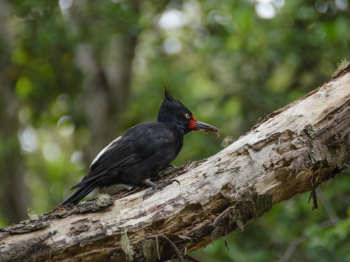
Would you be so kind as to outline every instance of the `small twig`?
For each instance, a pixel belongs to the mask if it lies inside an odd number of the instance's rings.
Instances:
[[[185,257],[188,261],[195,262],[202,262],[200,260],[193,257],[189,255],[185,255],[187,256]]]
[[[235,203],[234,201],[221,190],[219,191],[224,198],[232,205],[236,204]]]
[[[227,233],[228,233],[226,229],[225,234],[225,245],[228,250],[229,252],[230,250],[227,239]]]
[[[290,259],[298,245],[307,239],[308,238],[304,236],[300,236],[302,237],[297,238],[291,242],[283,256],[278,262],[286,262]]]
[[[308,202],[309,203],[312,197],[313,201],[313,203],[312,212],[314,209],[318,209],[317,197],[316,193],[316,189],[318,185],[315,184],[315,174],[312,174],[311,182],[312,184],[312,189]]]
[[[159,261],[160,259],[159,247],[158,242],[158,235],[154,238],[156,238],[156,245]]]
[[[213,225],[216,226],[217,226],[217,225],[222,219],[222,218],[230,213],[230,211],[235,209],[235,206],[232,206],[228,208],[219,215],[214,221]]]
[[[167,237],[163,235],[158,235],[160,236],[167,240],[171,245],[176,253],[181,262],[184,262],[181,253],[174,243]]]
[[[310,203],[312,196],[312,192],[310,192],[310,195],[308,201],[308,205]]]
[[[177,236],[184,240],[187,241],[185,240],[190,240],[192,243],[192,239],[189,237],[183,235],[179,235]]]
[[[331,222],[335,225],[337,225],[338,224],[340,220],[336,214],[336,213],[332,205],[322,191],[323,190],[318,190],[318,194],[321,202],[322,204],[325,208],[327,213],[330,218]]]
[[[50,238],[52,242],[53,240],[53,243],[58,244],[52,239],[51,235]]]

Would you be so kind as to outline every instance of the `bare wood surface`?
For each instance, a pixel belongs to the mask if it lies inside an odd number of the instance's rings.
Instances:
[[[333,177],[349,166],[350,139],[350,66],[333,80],[287,106],[268,115],[243,136],[229,146],[210,158],[187,164],[175,170],[171,175],[180,181],[181,185],[173,184],[145,200],[141,199],[145,192],[144,188],[137,188],[134,192],[121,193],[111,198],[99,199],[45,214],[33,219],[0,230],[0,261],[163,261],[177,257],[197,261],[186,254],[201,248],[243,226],[252,219],[256,219],[269,211],[274,204],[287,200],[297,194],[311,191],[310,199],[313,204],[313,208],[317,208],[316,186]]]

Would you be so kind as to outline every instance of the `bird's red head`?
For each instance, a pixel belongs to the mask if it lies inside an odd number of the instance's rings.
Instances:
[[[200,128],[196,127],[196,122],[198,122],[196,118],[193,116],[192,116],[189,122],[189,125],[188,126],[191,131],[198,131],[199,129]]]
[[[191,131],[203,130],[207,133],[214,132],[219,132],[219,130],[215,127],[199,121],[194,117],[189,109],[179,101],[174,99],[168,90],[165,89],[165,97],[161,106],[158,113],[157,120],[159,122],[163,122],[168,124],[174,127],[179,130],[184,134],[186,134]]]

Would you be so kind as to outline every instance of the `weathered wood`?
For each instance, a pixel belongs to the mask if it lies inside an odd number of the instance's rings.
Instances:
[[[334,177],[349,165],[350,143],[350,76],[348,67],[341,75],[305,96],[281,109],[270,114],[257,124],[246,134],[217,154],[207,159],[189,164],[177,170],[177,180],[181,181],[181,186],[174,184],[143,201],[144,190],[133,193],[120,198],[95,200],[84,204],[46,214],[18,225],[8,227],[0,230],[0,261],[14,261],[104,261],[163,261],[180,256],[186,259],[186,254],[204,246],[238,228],[242,229],[249,220],[256,219],[271,209],[272,205],[287,200],[297,194],[312,190],[313,207],[317,207],[315,188],[322,182]]]

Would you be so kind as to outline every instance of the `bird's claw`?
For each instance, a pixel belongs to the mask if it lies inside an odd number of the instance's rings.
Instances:
[[[165,180],[164,181],[164,182],[159,185],[158,185],[147,191],[146,192],[143,197],[143,199],[144,201],[146,197],[151,195],[155,193],[169,185],[174,184],[172,183],[177,182],[180,186],[180,182],[178,180],[172,179],[174,180],[167,179]]]
[[[163,180],[165,181],[156,187],[158,190],[161,189],[165,188],[165,187],[174,183],[175,182],[177,182],[180,186],[180,182],[178,180],[172,179],[174,180],[166,179],[167,180]]]
[[[180,182],[179,181],[174,179],[175,180],[170,180],[173,182],[177,182],[180,186]]]

